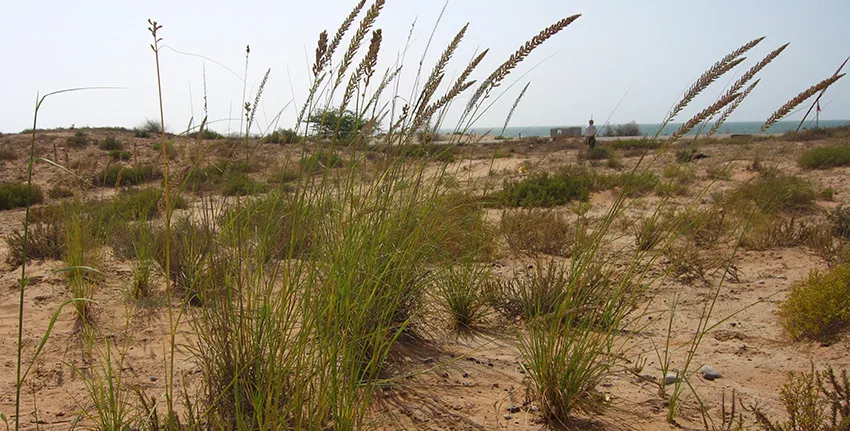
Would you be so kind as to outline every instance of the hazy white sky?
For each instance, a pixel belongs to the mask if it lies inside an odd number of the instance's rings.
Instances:
[[[490,47],[490,52],[476,75],[481,80],[525,41],[560,18],[581,12],[581,18],[530,56],[500,88],[507,91],[477,125],[500,127],[516,95],[529,80],[531,85],[510,124],[528,126],[583,124],[592,115],[601,121],[613,113],[612,122],[659,122],[684,89],[717,59],[754,37],[767,36],[735,73],[740,74],[769,51],[788,41],[792,45],[762,73],[762,82],[729,121],[762,121],[784,102],[812,84],[830,75],[850,52],[847,21],[850,16],[850,0],[804,1],[779,0],[694,2],[682,1],[450,0],[425,61],[426,72],[457,31],[468,21],[471,26],[447,74],[450,79],[464,67],[474,52]],[[158,118],[155,69],[146,19],[154,18],[164,25],[161,35],[168,47],[209,57],[231,68],[235,74],[211,62],[165,49],[161,56],[167,125],[173,130],[184,129],[193,115],[199,119],[203,103],[203,71],[205,67],[210,116],[215,130],[239,129],[238,119],[228,124],[227,118],[241,116],[242,80],[246,43],[252,47],[247,81],[249,92],[255,89],[267,67],[273,69],[256,119],[263,128],[283,109],[280,127],[291,127],[309,86],[308,71],[319,31],[326,29],[332,34],[353,6],[355,0],[187,1],[0,0],[4,25],[0,27],[0,132],[16,132],[32,126],[32,110],[37,93],[78,86],[120,86],[123,90],[65,94],[47,99],[40,114],[39,127],[96,126],[135,126],[146,118]],[[407,97],[420,58],[444,1],[389,0],[376,26],[385,32],[378,70],[389,67],[403,48],[412,24],[416,21],[399,94]],[[833,86],[822,101],[823,119],[850,119],[850,77]],[[683,119],[716,97],[734,76],[730,74],[682,114]],[[613,109],[628,90],[628,94],[619,109]]]

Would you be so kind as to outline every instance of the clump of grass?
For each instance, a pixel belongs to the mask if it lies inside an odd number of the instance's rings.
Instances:
[[[173,159],[176,155],[173,141],[165,141],[165,152],[168,158]],[[152,144],[152,149],[157,152],[161,154],[163,144],[160,142],[156,142]]]
[[[529,209],[516,211],[503,211],[500,223],[500,229],[512,251],[535,254],[539,253],[556,256],[567,256],[571,254],[573,245],[576,241],[577,229],[575,223],[570,222],[564,214],[554,211],[538,209]]]
[[[238,192],[240,183],[247,185],[246,174],[255,171],[257,167],[255,164],[243,160],[237,161],[225,160],[221,160],[206,167],[194,168],[189,172],[185,180],[186,188],[194,192],[213,189],[232,181],[233,190]]]
[[[844,431],[850,423],[850,380],[845,369],[838,376],[831,366],[824,372],[815,371],[813,364],[811,372],[790,372],[781,390],[781,399],[789,418],[785,421],[775,421],[770,418],[758,407],[753,408],[756,420],[760,428],[767,431],[786,430],[801,430]]]
[[[213,257],[217,230],[204,220],[194,220],[188,217],[182,217],[173,224],[170,231],[171,237],[167,235],[166,230],[162,228],[157,229],[153,232],[152,255],[157,264],[164,270],[169,267],[166,261],[166,239],[169,238],[169,247],[170,278],[176,288],[182,292],[187,302],[198,306],[204,302],[204,296],[203,289],[204,283],[214,283],[220,278],[214,277],[208,277],[212,269],[208,264]]]
[[[761,212],[768,214],[776,212],[800,212],[809,210],[813,207],[817,194],[809,182],[796,176],[779,173],[775,170],[769,168],[752,180],[730,191],[726,198],[726,203],[733,205],[745,202],[753,203]]]
[[[624,195],[628,197],[634,197],[643,196],[655,190],[660,181],[657,175],[652,172],[646,171],[644,172],[629,172],[618,175],[613,178],[608,180],[609,184],[612,180],[615,185],[620,187]]]
[[[379,150],[384,153],[395,157],[404,158],[424,158],[442,162],[451,162],[455,160],[457,149],[457,145],[442,145],[425,142],[420,144],[390,145],[380,146]]]
[[[110,150],[108,153],[109,157],[114,161],[127,161],[131,159],[132,155],[129,151],[115,150]]]
[[[30,223],[27,252],[25,255],[23,244],[24,240],[24,236],[22,232],[18,230],[14,230],[5,238],[8,248],[8,253],[6,257],[6,262],[13,266],[20,266],[26,260],[61,259],[65,244],[65,236],[63,228],[61,224],[57,219],[53,221],[44,223]]]
[[[151,165],[138,165],[125,167],[118,165],[112,165],[105,168],[96,174],[93,183],[98,186],[107,187],[132,186],[159,179],[161,179],[163,175],[161,170]]]
[[[612,149],[606,146],[597,146],[592,149],[588,149],[587,151],[579,153],[580,157],[585,160],[597,160],[610,159],[613,155]]]
[[[40,186],[32,185],[29,189],[26,184],[16,183],[0,183],[0,210],[5,210],[27,206],[27,201],[31,204],[39,204],[44,202],[44,196]]]
[[[668,226],[667,220],[657,216],[652,216],[644,219],[636,225],[634,236],[636,245],[640,251],[649,251],[656,247],[664,238],[667,232]]]
[[[832,210],[829,216],[829,218],[833,226],[833,233],[845,239],[850,239],[850,206],[839,205],[839,206]]]
[[[806,151],[798,160],[798,166],[809,169],[828,169],[833,167],[850,166],[850,145],[844,144],[839,145],[819,147]]]
[[[580,168],[564,169],[553,175],[546,173],[535,175],[520,181],[506,181],[502,193],[502,199],[505,205],[516,207],[550,207],[565,204],[572,201],[587,201],[596,183],[596,176],[592,171]]]
[[[266,181],[271,184],[282,184],[289,183],[298,179],[301,177],[301,171],[298,169],[284,166],[272,170],[268,175]]]
[[[297,134],[297,132],[291,129],[280,129],[273,132],[261,140],[265,143],[284,144],[295,144],[300,142],[302,138]]]
[[[440,305],[451,317],[451,322],[455,329],[460,330],[471,329],[480,323],[486,316],[489,310],[484,295],[484,289],[488,282],[490,275],[489,269],[486,265],[469,262],[465,262],[458,265],[449,266],[438,273],[435,279],[436,294]]]
[[[47,196],[53,199],[60,199],[74,196],[74,192],[67,188],[59,186],[54,186],[48,190]]]
[[[608,142],[607,145],[616,150],[642,150],[657,149],[662,146],[662,142],[658,140],[644,138],[640,139],[619,139]]]
[[[91,141],[87,134],[81,130],[77,130],[73,136],[67,138],[66,145],[71,148],[75,148],[79,149],[87,147]]]
[[[338,154],[328,151],[320,151],[302,159],[300,162],[302,169],[306,172],[317,173],[327,169],[331,169],[343,166],[343,160]]]
[[[17,157],[16,153],[10,148],[9,149],[7,145],[4,145],[0,146],[0,161],[8,161],[15,160]]]
[[[73,305],[81,322],[85,324],[92,322],[92,301],[97,281],[94,273],[84,268],[99,268],[101,259],[100,252],[102,243],[100,239],[103,235],[97,231],[106,227],[95,223],[92,218],[86,216],[80,207],[80,203],[74,203],[63,207],[65,213],[63,222],[65,239],[62,259],[71,270],[64,272],[68,280],[71,297],[83,301],[74,301]]]
[[[138,138],[149,138],[152,136],[160,135],[162,131],[162,127],[160,122],[155,120],[150,119],[146,119],[145,121],[134,129],[134,136]]]
[[[269,189],[267,185],[256,180],[245,174],[233,174],[227,178],[221,187],[221,193],[225,196],[248,196],[266,192]]]
[[[120,151],[124,149],[123,144],[113,136],[109,136],[98,142],[98,148],[105,151]]]
[[[810,339],[829,342],[834,340],[850,327],[850,264],[845,263],[825,272],[813,271],[806,280],[795,284],[791,289],[788,299],[780,308],[784,326],[791,336],[797,339]]]

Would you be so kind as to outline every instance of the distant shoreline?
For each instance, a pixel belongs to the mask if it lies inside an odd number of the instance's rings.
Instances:
[[[505,129],[503,136],[507,138],[530,137],[549,137],[552,128],[580,127],[583,133],[585,125],[553,125],[551,126],[512,126]],[[753,135],[758,134],[763,122],[725,122],[714,136],[719,137],[726,137],[740,134]],[[777,123],[762,135],[780,135],[786,132],[796,130],[801,121],[797,120],[786,120]],[[655,136],[662,124],[652,123],[637,123],[641,136]],[[484,135],[499,136],[502,128],[473,127],[468,133],[478,135]],[[820,120],[820,128],[829,128],[845,126],[850,126],[850,120]],[[664,128],[659,136],[670,136],[680,127],[682,123],[671,123]],[[801,129],[814,128],[814,121],[807,121]],[[451,134],[454,129],[441,129],[440,134]],[[597,124],[601,138],[608,138],[602,136],[604,125]],[[696,129],[688,135],[696,135]],[[612,123],[609,125],[616,125],[619,123]],[[703,130],[703,134],[708,130]]]

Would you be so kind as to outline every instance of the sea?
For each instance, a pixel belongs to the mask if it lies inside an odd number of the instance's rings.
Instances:
[[[476,127],[471,129],[470,133],[479,134],[502,135],[506,137],[517,137],[550,136],[551,128],[572,127],[581,127],[583,131],[586,125],[569,125],[564,124],[548,126],[508,126],[502,134],[502,127],[489,128],[485,127]],[[717,134],[758,134],[764,122],[726,122],[718,129]],[[788,120],[778,122],[765,132],[770,134],[783,133],[795,130],[801,122]],[[638,125],[641,135],[646,136],[655,136],[662,124],[644,123]],[[820,120],[818,126],[822,128],[837,127],[850,125],[850,120]],[[672,135],[683,123],[670,123],[661,131],[661,135]],[[814,128],[816,124],[812,121],[807,121],[801,129]],[[604,125],[596,123],[601,135],[604,129]],[[442,130],[443,133],[451,133],[453,130]],[[694,134],[698,131],[694,130],[689,134]]]

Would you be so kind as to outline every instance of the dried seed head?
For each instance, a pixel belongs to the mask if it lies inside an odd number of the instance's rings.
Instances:
[[[815,94],[826,89],[835,82],[844,76],[844,74],[835,75],[822,81],[799,94],[784,105],[771,115],[762,127],[761,130],[763,132],[790,113],[792,110]]]

